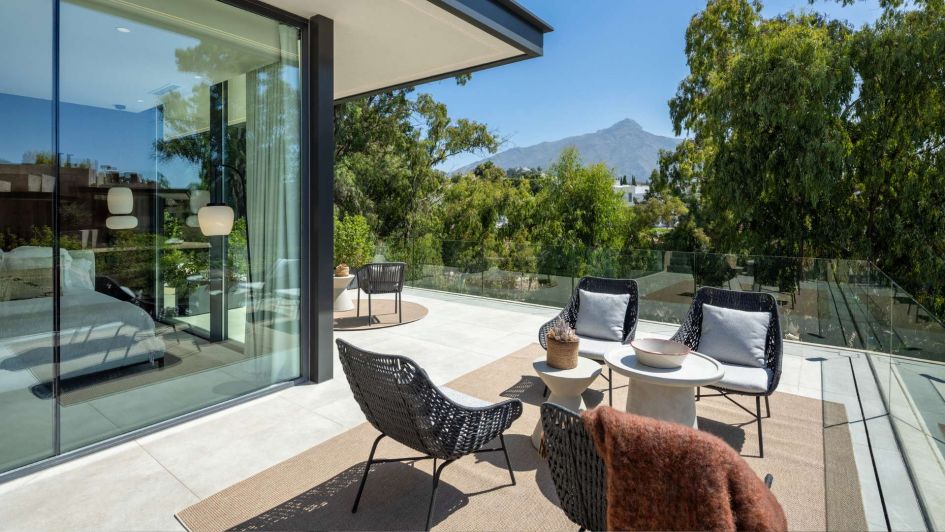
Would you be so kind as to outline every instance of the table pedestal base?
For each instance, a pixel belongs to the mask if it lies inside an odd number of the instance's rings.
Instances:
[[[348,293],[347,289],[354,277],[353,275],[342,277],[333,277],[333,288],[334,296],[333,311],[336,312],[348,311],[354,309],[354,305]]]
[[[626,411],[635,414],[678,423],[698,429],[694,394],[694,388],[685,386],[669,386],[651,383],[638,379],[631,378],[627,400]]]
[[[571,396],[561,396],[551,393],[546,402],[553,403],[564,407],[576,412],[580,412],[586,409],[586,405],[581,394],[575,397]],[[540,418],[532,434],[532,442],[535,448],[539,450],[543,430]]]

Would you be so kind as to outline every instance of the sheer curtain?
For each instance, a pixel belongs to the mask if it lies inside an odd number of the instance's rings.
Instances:
[[[259,372],[270,372],[271,383],[298,375],[299,365],[300,230],[301,226],[300,199],[300,102],[298,58],[298,33],[295,28],[279,26],[282,60],[247,74],[246,107],[246,201],[249,265],[253,283],[258,287],[249,303],[246,328],[246,353],[254,357],[269,357],[269,364],[260,361]]]

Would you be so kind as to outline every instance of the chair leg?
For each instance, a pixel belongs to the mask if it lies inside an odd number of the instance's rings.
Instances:
[[[372,302],[372,297],[370,293],[368,293],[368,322],[369,327],[373,325]]]
[[[696,401],[700,401],[701,397],[701,387],[697,387],[696,390],[695,402]]]
[[[612,369],[608,367],[608,396],[609,406],[612,407],[613,405],[613,400],[612,395],[613,391],[612,386],[613,378],[613,374]]]
[[[443,469],[448,465],[454,461],[452,460],[447,460],[436,469],[436,460],[434,457],[434,470],[433,485],[426,524],[425,530],[430,530],[431,526],[436,493],[440,476]]]
[[[512,485],[516,485],[516,481],[514,476],[514,472],[512,468],[508,453],[506,444],[504,440],[504,435],[500,434],[499,438],[502,445],[502,449],[506,459],[508,468],[510,474],[511,480]]]
[[[357,291],[357,305],[356,316],[359,317],[360,315],[360,296],[361,292],[360,287]]]
[[[758,429],[759,451],[759,455],[762,459],[764,456],[763,444],[762,425],[762,419],[760,407],[760,396],[756,396],[756,414]]]
[[[765,417],[770,419],[770,412],[769,397],[765,395],[765,405],[766,413]]]
[[[397,304],[399,315],[399,323],[402,323],[402,296],[398,291],[397,296]]]
[[[356,514],[363,491],[373,459],[376,450],[379,443],[386,435],[382,434],[377,437],[372,446],[366,466],[359,487],[351,512]]]
[[[549,394],[549,390],[547,386],[545,384],[542,396],[546,398]]]

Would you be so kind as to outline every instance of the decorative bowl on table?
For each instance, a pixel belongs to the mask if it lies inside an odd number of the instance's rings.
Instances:
[[[690,348],[684,344],[670,340],[654,339],[638,339],[630,342],[630,344],[642,364],[656,368],[673,369],[681,367],[686,357],[690,352]]]

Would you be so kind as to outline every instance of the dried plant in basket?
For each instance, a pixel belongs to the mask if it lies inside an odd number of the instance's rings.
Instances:
[[[547,338],[550,339],[565,343],[578,342],[579,340],[575,330],[569,325],[567,321],[559,317],[552,325],[547,334]]]
[[[563,318],[558,318],[552,325],[547,334],[547,341],[546,360],[549,365],[555,368],[562,369],[572,369],[576,367],[578,362],[579,344],[579,338],[573,328]]]

